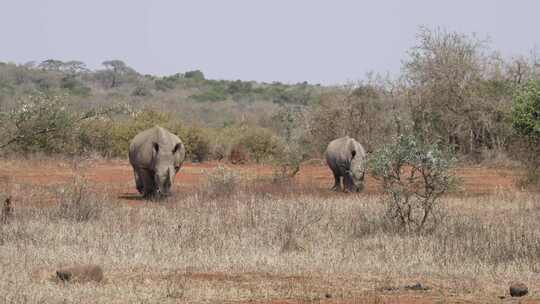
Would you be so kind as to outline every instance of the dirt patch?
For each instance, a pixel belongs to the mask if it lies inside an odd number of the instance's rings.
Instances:
[[[100,160],[78,164],[62,160],[45,161],[41,160],[0,160],[0,187],[9,188],[16,184],[20,187],[40,187],[44,186],[51,187],[67,183],[76,175],[81,175],[91,183],[96,191],[107,191],[116,195],[119,199],[135,203],[141,200],[134,187],[132,169],[126,160]],[[515,181],[518,173],[509,169],[497,169],[478,167],[464,167],[456,169],[456,174],[461,178],[461,188],[454,194],[463,195],[480,195],[500,191],[516,190]],[[186,163],[175,180],[175,192],[180,195],[194,191],[205,182],[207,172],[214,170],[219,166],[225,166],[237,172],[244,177],[250,179],[260,178],[270,180],[274,172],[274,167],[267,165],[234,165],[215,162],[200,163]],[[334,193],[329,190],[334,181],[330,171],[325,165],[318,163],[311,163],[302,167],[299,173],[292,182],[285,185],[263,185],[257,191],[264,193],[281,192],[287,186],[290,192],[300,191],[299,189],[322,195],[342,195]],[[361,195],[379,194],[382,190],[380,182],[368,175],[365,189]]]

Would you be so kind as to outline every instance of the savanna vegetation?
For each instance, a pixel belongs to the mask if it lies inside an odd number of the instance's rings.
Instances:
[[[196,70],[163,77],[140,74],[121,60],[105,60],[102,69],[90,70],[81,62],[50,59],[40,63],[29,62],[25,64],[0,63],[0,119],[3,125],[0,145],[3,153],[13,152],[82,155],[95,153],[106,157],[125,157],[127,141],[137,132],[154,124],[160,124],[179,134],[187,144],[190,160],[228,159],[240,150],[242,157],[255,162],[287,161],[293,164],[308,158],[318,158],[330,140],[346,134],[356,138],[371,152],[402,134],[410,135],[427,144],[436,144],[452,149],[461,161],[478,163],[506,161],[509,156],[518,156],[519,160],[536,163],[534,153],[514,153],[538,148],[538,118],[537,85],[539,73],[537,54],[513,58],[503,58],[484,41],[475,36],[442,30],[420,28],[416,45],[410,49],[401,74],[393,78],[370,73],[364,81],[337,86],[324,86],[305,83],[290,84],[206,79],[202,71]]]
[[[15,205],[5,205],[0,218],[0,265],[8,279],[0,280],[0,301],[11,303],[70,302],[128,303],[212,303],[284,300],[288,303],[402,303],[391,294],[403,294],[405,284],[420,281],[434,290],[426,293],[434,303],[483,299],[492,304],[512,280],[519,280],[533,287],[540,286],[539,200],[536,191],[494,189],[487,194],[457,192],[456,165],[509,166],[512,172],[526,172],[521,183],[535,190],[540,183],[540,61],[535,54],[505,59],[485,41],[473,35],[420,28],[416,45],[410,49],[399,76],[391,77],[371,73],[361,82],[332,86],[304,83],[291,84],[207,79],[200,69],[167,76],[142,75],[121,60],[105,60],[101,69],[89,70],[83,62],[50,59],[40,63],[0,63],[0,174],[0,195],[10,195]],[[178,174],[204,175],[203,183],[196,180],[163,203],[139,202],[124,193],[126,188],[135,191],[132,181],[84,175],[98,162],[122,172],[127,168],[127,145],[136,133],[158,124],[181,136],[191,164]],[[359,140],[369,153],[369,179],[376,191],[346,195],[328,190],[332,182],[305,178],[300,183],[301,165],[312,159],[320,159],[329,141],[346,134]],[[96,263],[105,269],[105,281],[100,284],[75,285],[52,283],[56,267],[77,263]],[[272,166],[272,175],[246,174],[235,165],[248,163],[256,170]],[[47,182],[32,180],[36,167],[49,174]],[[220,160],[218,168],[199,164],[211,160]],[[72,181],[57,172],[71,170]]]

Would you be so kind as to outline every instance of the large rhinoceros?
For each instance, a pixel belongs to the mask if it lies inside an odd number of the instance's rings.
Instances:
[[[366,162],[367,160],[365,151],[361,144],[354,139],[348,136],[347,136],[330,141],[325,153],[325,157],[328,165],[332,171],[335,179],[333,190],[337,191],[341,191],[341,179],[343,176],[343,181],[344,191],[353,191],[360,192],[363,188],[364,177],[367,165]]]
[[[129,159],[134,171],[135,181],[137,190],[146,197],[159,197],[163,195],[168,195],[173,184],[176,173],[180,170],[182,164],[185,158],[185,148],[181,140],[175,135],[163,128],[157,126],[138,133],[132,140],[129,147]]]

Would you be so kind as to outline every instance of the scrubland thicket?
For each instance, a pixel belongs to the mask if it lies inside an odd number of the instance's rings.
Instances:
[[[515,121],[528,115],[537,125],[538,103],[529,103],[529,107],[515,107],[529,112],[512,116],[513,101],[520,102],[520,92],[524,87],[533,88],[539,76],[537,53],[527,56],[505,59],[489,48],[489,43],[472,35],[421,28],[418,34],[417,45],[410,49],[400,75],[393,79],[370,73],[365,81],[338,86],[326,86],[307,84],[258,83],[251,81],[206,80],[202,71],[191,71],[163,77],[140,74],[120,60],[104,61],[102,69],[91,71],[81,61],[64,62],[52,59],[37,64],[33,62],[24,64],[0,63],[0,119],[3,125],[0,145],[3,151],[54,153],[75,155],[95,153],[108,157],[125,157],[127,142],[136,132],[158,123],[179,134],[187,144],[190,159],[197,161],[230,158],[232,153],[243,161],[267,162],[274,161],[296,163],[308,158],[318,158],[330,140],[346,134],[356,138],[371,152],[401,134],[411,134],[423,142],[447,146],[458,154],[461,160],[476,162],[495,162],[505,160],[507,155],[520,155],[519,159],[538,165],[536,157],[525,152],[539,144],[529,132]],[[529,90],[528,98],[537,98],[537,91]]]

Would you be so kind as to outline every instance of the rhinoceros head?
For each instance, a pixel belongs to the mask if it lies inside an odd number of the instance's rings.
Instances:
[[[173,185],[175,176],[179,169],[179,166],[176,161],[177,157],[176,155],[181,147],[180,142],[173,146],[153,143],[153,161],[152,166],[154,174],[155,194],[158,196],[166,196],[170,194],[171,186]]]

